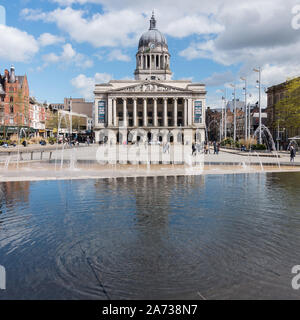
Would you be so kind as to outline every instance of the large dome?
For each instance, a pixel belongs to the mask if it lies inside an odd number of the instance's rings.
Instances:
[[[141,47],[148,48],[152,42],[156,46],[160,46],[168,48],[167,47],[167,41],[165,37],[160,31],[156,29],[156,21],[154,17],[154,15],[152,15],[150,22],[150,27],[148,31],[142,34],[142,35],[139,41],[139,50]]]

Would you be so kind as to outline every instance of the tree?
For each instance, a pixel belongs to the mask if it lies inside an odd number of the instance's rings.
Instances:
[[[276,120],[277,118],[276,124],[282,128],[286,128],[289,132],[293,132],[300,127],[300,77],[287,81],[285,87],[285,91],[283,99],[281,99],[275,104]]]

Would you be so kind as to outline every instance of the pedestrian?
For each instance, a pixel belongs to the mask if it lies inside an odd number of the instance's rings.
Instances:
[[[220,143],[217,143],[216,148],[216,153],[218,156],[220,149]]]
[[[87,140],[87,144],[89,147],[90,143],[90,139],[88,135]]]
[[[209,150],[209,146],[207,142],[205,145],[205,154],[208,154]]]
[[[291,146],[290,149],[290,161],[293,162],[294,162],[294,159],[296,155],[296,150],[294,146]]]
[[[214,154],[218,153],[217,152],[217,144],[215,140],[213,143],[214,150]]]
[[[195,144],[193,143],[192,143],[192,157],[196,152]]]

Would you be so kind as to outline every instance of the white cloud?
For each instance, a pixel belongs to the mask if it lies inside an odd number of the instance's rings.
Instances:
[[[97,73],[92,77],[87,77],[86,75],[82,74],[79,75],[71,80],[71,84],[76,88],[78,93],[83,97],[88,100],[93,100],[94,96],[93,92],[96,83],[105,83],[111,80],[112,79],[112,75],[105,73]]]
[[[213,73],[211,76],[204,79],[201,81],[204,83],[208,86],[221,86],[225,84],[227,82],[231,82],[235,80],[235,78],[234,74],[230,71],[226,71],[226,72],[217,73]]]
[[[131,60],[129,56],[127,55],[122,53],[121,50],[117,49],[113,50],[108,54],[108,59],[109,61],[113,61],[115,60],[127,62]]]
[[[56,53],[51,53],[44,55],[43,54],[43,59],[47,64],[52,63],[58,63],[69,64],[73,63],[77,66],[83,68],[89,68],[93,66],[93,61],[84,55],[76,52],[73,48],[71,44],[68,43],[63,46],[63,50],[61,54],[60,55],[54,54]]]
[[[8,26],[0,25],[0,44],[1,42],[0,51],[0,59],[3,59],[11,61],[25,62],[30,60],[39,50],[39,45],[35,38],[31,35],[24,31]]]
[[[64,42],[64,38],[53,35],[49,33],[43,33],[38,39],[40,46],[47,46],[57,44],[63,42]]]
[[[124,46],[124,47],[136,45],[141,30],[143,30],[144,21],[144,17],[140,14],[136,12],[125,10],[114,12],[106,12],[102,14],[97,13],[90,18],[85,18],[85,12],[82,10],[75,10],[69,7],[63,9],[59,8],[49,13],[43,13],[38,10],[23,9],[22,14],[23,17],[28,20],[42,20],[48,22],[54,22],[63,31],[68,33],[71,38],[79,43],[87,42],[96,47],[105,47]]]

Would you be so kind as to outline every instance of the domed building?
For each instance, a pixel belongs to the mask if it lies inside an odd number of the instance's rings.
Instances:
[[[136,56],[136,65],[134,73],[134,80],[112,80],[107,83],[96,84],[94,92],[95,96],[94,113],[94,129],[96,142],[108,140],[112,143],[129,143],[137,140],[160,141],[168,141],[172,143],[191,144],[196,141],[202,143],[205,139],[205,108],[206,90],[204,84],[194,83],[188,80],[172,80],[172,74],[170,66],[171,55],[170,55],[166,37],[157,29],[157,22],[153,12],[150,22],[149,30],[142,34],[139,41]],[[147,134],[140,137],[139,131]],[[174,133],[181,130],[182,134]],[[135,134],[129,134],[131,130]]]
[[[142,35],[139,41],[138,51],[136,55],[136,61],[135,80],[171,80],[172,73],[170,69],[170,55],[168,49],[167,41],[165,37],[156,27],[156,21],[153,13],[150,22],[150,26],[149,30]]]

